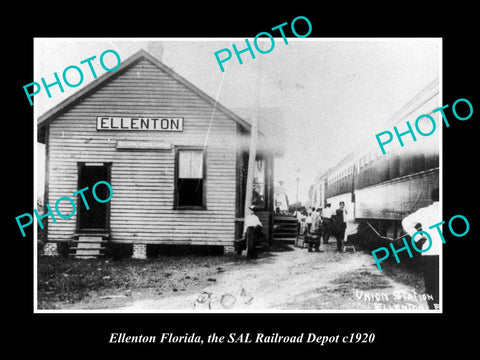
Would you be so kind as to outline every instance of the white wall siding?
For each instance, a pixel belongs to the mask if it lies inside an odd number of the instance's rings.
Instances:
[[[173,146],[204,146],[213,106],[188,88],[145,59],[142,59],[96,89],[86,97],[59,115],[49,125],[48,153],[49,157],[48,185],[49,189],[47,202],[53,207],[58,197],[69,196],[78,189],[78,162],[94,162],[111,163],[111,183],[114,193],[110,203],[110,223],[112,240],[120,242],[214,244],[227,245],[234,241],[237,129],[236,122],[217,110],[214,115],[206,145],[206,210],[174,210],[174,196],[175,152]],[[96,131],[96,116],[153,117],[184,117],[184,132],[130,131]],[[69,219],[61,219],[55,224],[49,219],[49,241],[71,240],[76,228],[76,215]],[[118,140],[157,141],[172,145],[171,150],[133,150],[115,149]],[[62,202],[60,208],[63,213],[70,213],[71,208],[68,202]]]

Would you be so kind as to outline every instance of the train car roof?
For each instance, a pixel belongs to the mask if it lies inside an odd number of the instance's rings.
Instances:
[[[434,97],[439,94],[439,78],[436,78],[420,91],[409,101],[396,112],[386,120],[383,126],[393,126],[402,121],[416,110]],[[362,143],[342,158],[336,165],[331,167],[325,171],[320,176],[316,177],[320,180],[326,177],[338,168],[343,166],[353,159],[359,158],[376,147],[376,143],[372,145],[366,141],[362,141]]]

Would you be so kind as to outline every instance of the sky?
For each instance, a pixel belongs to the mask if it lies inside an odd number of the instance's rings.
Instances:
[[[438,78],[441,71],[441,40],[437,38],[358,38],[352,39],[336,38],[288,38],[288,45],[280,38],[275,38],[273,50],[266,54],[259,53],[253,45],[253,39],[249,39],[255,55],[254,60],[248,52],[241,54],[243,64],[239,63],[234,54],[230,60],[224,63],[225,72],[220,71],[214,53],[226,47],[232,51],[232,43],[240,50],[245,48],[245,38],[191,39],[147,39],[117,38],[110,39],[36,38],[34,44],[34,81],[39,82],[43,76],[47,83],[53,82],[53,72],[61,75],[66,66],[75,65],[83,69],[84,79],[81,85],[75,88],[65,86],[62,94],[57,86],[51,88],[52,97],[48,98],[44,91],[34,97],[34,113],[39,116],[92,81],[93,77],[86,64],[80,65],[81,60],[96,56],[94,63],[97,76],[105,72],[99,64],[100,55],[107,49],[115,50],[123,61],[141,48],[154,52],[161,48],[161,61],[226,107],[250,121],[255,109],[260,108],[260,129],[284,148],[284,156],[275,161],[275,182],[283,180],[290,202],[295,201],[296,177],[300,177],[299,200],[306,201],[309,186],[314,183],[316,177],[334,165],[365,141],[375,141],[374,134],[387,129],[388,119],[434,79]],[[115,58],[109,54],[104,57],[108,67],[115,64]],[[258,43],[263,50],[271,48],[270,39]],[[38,163],[43,164],[42,146],[38,146]],[[39,168],[38,181],[43,182],[43,171]],[[72,70],[71,81],[75,80]]]

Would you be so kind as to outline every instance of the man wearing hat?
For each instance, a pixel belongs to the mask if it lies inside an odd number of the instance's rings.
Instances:
[[[258,217],[255,213],[257,209],[254,204],[248,207],[250,212],[245,218],[245,232],[247,252],[247,258],[252,258],[256,259],[257,257],[256,244],[258,236],[258,232],[261,231],[262,224]]]

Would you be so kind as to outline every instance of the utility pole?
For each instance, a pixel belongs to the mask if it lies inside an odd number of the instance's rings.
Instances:
[[[258,78],[258,83],[256,89],[256,95],[254,101],[254,106],[256,109],[256,113],[253,117],[251,125],[250,138],[249,154],[248,167],[246,189],[245,203],[244,210],[244,219],[245,219],[249,211],[249,208],[252,204],[254,175],[255,171],[256,156],[258,129],[259,118],[260,112],[260,98],[261,76],[261,68],[260,66]],[[246,222],[244,221],[244,225],[243,230],[245,234],[246,228]]]
[[[246,192],[245,203],[245,218],[248,213],[249,208],[252,204],[253,190],[253,184],[255,168],[256,154],[257,143],[258,131],[258,117],[254,116],[251,126],[251,131],[249,151],[248,169],[247,176]],[[246,230],[245,223],[244,224],[244,231]]]
[[[300,172],[300,168],[297,168],[296,173],[297,177],[296,175],[296,210],[298,213],[298,206],[299,202],[298,195],[299,190]]]

